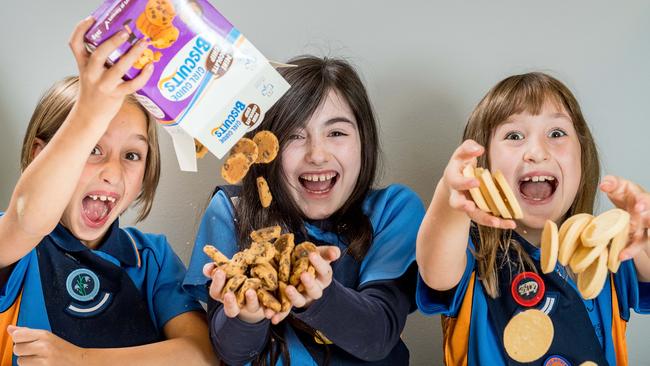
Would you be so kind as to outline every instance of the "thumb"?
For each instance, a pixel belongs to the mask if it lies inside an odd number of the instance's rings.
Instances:
[[[322,258],[327,261],[330,262],[337,260],[340,257],[341,253],[340,249],[336,246],[322,246],[324,247],[319,247]]]
[[[18,329],[20,328],[14,325],[8,325],[7,327],[7,331],[9,335],[13,337],[13,333]]]

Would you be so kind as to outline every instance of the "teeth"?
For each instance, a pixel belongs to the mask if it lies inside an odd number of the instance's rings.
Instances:
[[[95,201],[99,199],[101,201],[108,201],[112,203],[113,203],[117,200],[114,197],[101,195],[90,195],[87,197],[89,197]]]
[[[527,182],[527,181],[538,182],[551,181],[555,180],[555,178],[551,176],[530,176],[522,179],[522,181]]]
[[[326,181],[331,179],[337,175],[334,173],[326,173],[324,174],[304,174],[300,176],[300,178],[309,181]]]

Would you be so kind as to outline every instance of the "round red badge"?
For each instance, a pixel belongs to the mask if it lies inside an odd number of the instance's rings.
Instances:
[[[547,358],[543,365],[544,366],[571,366],[571,363],[563,357],[558,355],[554,355],[548,358]]]
[[[521,306],[530,307],[537,305],[544,296],[545,290],[545,286],[543,281],[540,276],[533,272],[524,272],[517,275],[512,282],[511,287],[511,293],[515,301]]]

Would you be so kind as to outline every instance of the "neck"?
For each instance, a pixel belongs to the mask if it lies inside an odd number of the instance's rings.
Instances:
[[[530,243],[536,247],[540,247],[540,243],[541,239],[542,229],[537,229],[528,227],[523,225],[519,223],[515,231],[526,240]]]

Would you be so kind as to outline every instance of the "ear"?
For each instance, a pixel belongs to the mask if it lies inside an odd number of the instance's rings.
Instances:
[[[45,148],[46,144],[43,140],[39,138],[35,138],[32,146],[31,155],[32,155],[31,160],[33,161],[40,152]]]

